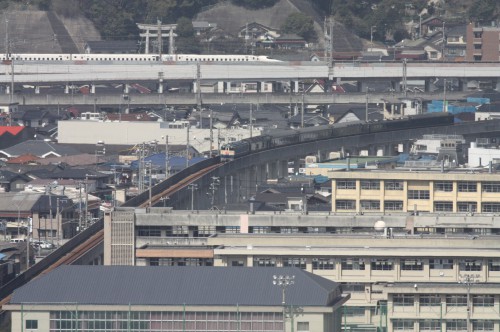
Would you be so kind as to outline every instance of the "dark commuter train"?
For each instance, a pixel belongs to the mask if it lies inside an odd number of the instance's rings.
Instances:
[[[368,122],[362,121],[348,122],[328,125],[309,127],[292,130],[274,130],[268,134],[242,140],[223,145],[220,152],[221,161],[228,161],[256,151],[289,145],[318,140],[382,132],[438,126],[451,125],[454,121],[454,116],[449,113],[429,113],[425,114],[410,116],[403,118],[391,120]]]

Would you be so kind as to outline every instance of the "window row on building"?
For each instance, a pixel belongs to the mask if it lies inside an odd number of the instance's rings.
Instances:
[[[417,295],[413,294],[395,294],[393,297],[393,304],[395,307],[402,306],[414,306],[418,302],[421,307],[434,306],[441,306],[443,302],[448,307],[467,307],[467,295],[463,294],[448,294],[444,296],[437,294],[421,294]],[[470,296],[471,305],[475,307],[494,307],[495,303],[495,296],[493,295],[475,294]]]
[[[313,270],[335,270],[339,263],[341,270],[367,270],[368,266],[372,270],[395,270],[397,265],[401,271],[423,271],[426,264],[430,270],[448,270],[453,269],[456,264],[459,271],[469,272],[474,271],[482,271],[485,265],[489,271],[500,271],[500,259],[485,259],[465,258],[461,259],[443,258],[424,259],[410,258],[399,259],[397,258],[361,258],[357,257],[349,258],[323,257],[315,257],[311,258],[301,257],[264,257],[254,256],[253,261],[253,266],[260,267],[275,267],[279,266],[292,267],[297,267],[305,270],[309,259]],[[240,264],[244,264],[242,260]]]
[[[171,311],[161,312],[113,311],[51,311],[50,316],[50,332],[79,331],[166,331],[172,332],[193,331],[274,331],[279,332],[283,330],[283,317],[281,313],[263,312],[215,312]],[[34,325],[38,325],[37,320],[26,320],[26,329],[32,329]]]
[[[456,184],[452,181],[434,181],[434,192],[453,192],[455,187],[457,192],[478,192],[478,188],[480,184],[482,192],[500,193],[500,182],[488,182],[462,181],[456,182]],[[353,179],[340,179],[336,181],[336,189],[341,190],[357,190],[357,180]],[[382,185],[385,190],[392,191],[397,190],[401,191],[404,190],[404,181],[396,180],[385,180]],[[361,190],[381,190],[381,180],[359,180]]]
[[[456,202],[456,209],[453,201],[433,201],[433,210],[436,212],[478,212],[478,202],[472,201],[464,201]],[[382,202],[379,200],[360,200],[360,208],[364,211],[381,211],[381,206],[386,211],[404,211],[404,202],[401,200],[386,200]],[[338,211],[357,211],[357,204],[356,200],[350,199],[335,199],[335,209]],[[429,191],[425,190],[409,190],[407,199],[418,200],[429,200],[430,198]],[[500,202],[482,202],[480,205],[482,213],[496,213],[500,212]]]
[[[449,319],[441,321],[437,319],[418,320],[419,331],[468,331],[466,319]],[[409,319],[393,319],[392,322],[393,331],[410,331],[412,332],[417,331],[416,327],[417,321]],[[472,328],[474,332],[483,331],[494,331],[495,321],[491,320],[471,320]],[[445,329],[442,328],[444,324]]]

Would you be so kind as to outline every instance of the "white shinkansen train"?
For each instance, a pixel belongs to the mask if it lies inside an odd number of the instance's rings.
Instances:
[[[7,57],[6,54],[0,54],[0,61],[8,60],[21,61],[46,61],[50,62],[75,61],[79,62],[91,61],[134,62],[220,62],[282,62],[267,56],[243,55],[209,55],[187,54],[177,54],[173,55],[169,54],[160,55],[156,54],[31,54],[28,53],[24,54],[9,54]]]

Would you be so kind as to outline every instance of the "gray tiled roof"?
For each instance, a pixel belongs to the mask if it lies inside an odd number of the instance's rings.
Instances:
[[[339,300],[341,292],[337,283],[296,268],[218,267],[186,267],[152,266],[141,267],[131,266],[61,266],[55,270],[34,280],[15,291],[11,299],[10,304],[33,303],[64,303],[122,305],[236,305],[255,305],[260,306],[281,305],[282,289],[278,286],[273,285],[273,275],[295,275],[295,284],[288,287],[286,291],[286,303],[291,305],[312,306],[327,306]]]
[[[8,148],[4,149],[0,152],[3,152],[10,156],[15,157],[26,154],[32,154],[40,157],[45,155],[50,152],[60,155],[70,155],[79,154],[80,152],[75,149],[71,147],[66,146],[62,146],[54,143],[38,140],[29,140],[20,143]]]

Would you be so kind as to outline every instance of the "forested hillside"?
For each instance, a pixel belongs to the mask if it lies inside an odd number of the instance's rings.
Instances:
[[[401,34],[404,38],[405,28],[405,22],[435,15],[449,17],[457,20],[491,22],[500,20],[500,1],[496,0],[348,0],[309,0],[312,6],[316,9],[318,17],[327,17],[332,16],[339,22],[343,23],[360,36],[368,39],[372,31],[376,40],[384,40],[388,34]],[[265,8],[273,5],[280,0],[105,0],[29,0],[21,2],[17,0],[0,0],[0,8],[16,7],[16,9],[32,9],[53,10],[64,17],[72,17],[84,15],[94,23],[104,39],[125,39],[137,37],[136,22],[156,23],[159,19],[165,23],[176,23],[180,17],[192,18],[201,11],[210,6],[223,2],[228,2],[254,10]],[[374,26],[378,27],[374,31],[369,29]]]

